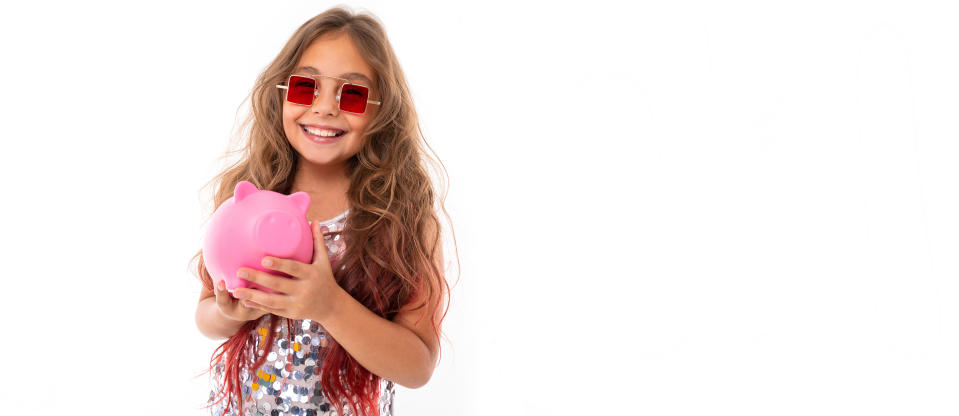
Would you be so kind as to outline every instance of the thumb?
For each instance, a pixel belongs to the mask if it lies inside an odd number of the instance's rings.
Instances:
[[[314,244],[314,248],[313,263],[317,263],[318,261],[329,262],[325,240],[319,221],[315,221],[310,225],[313,230]]]

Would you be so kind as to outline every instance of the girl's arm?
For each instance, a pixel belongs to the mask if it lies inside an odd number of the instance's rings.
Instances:
[[[200,301],[197,308],[196,315],[196,323],[200,332],[208,338],[214,340],[218,340],[227,339],[234,335],[245,322],[239,321],[235,321],[222,315],[219,310],[213,297],[210,297]]]
[[[434,334],[431,318],[438,323],[441,318],[440,302],[434,300],[425,304],[432,312],[424,316],[422,308],[415,310],[404,308],[391,321],[378,316],[356,300],[344,290],[340,289],[338,306],[332,317],[320,322],[328,333],[364,367],[372,373],[408,388],[414,389],[425,385],[431,377],[436,365],[439,348],[439,343]],[[442,249],[436,251],[437,269],[444,271]],[[407,302],[407,307],[422,303],[423,299],[415,296]]]
[[[216,340],[227,339],[233,336],[246,322],[235,320],[223,315],[218,306],[215,293],[201,286],[201,295],[198,304],[195,317],[197,327],[202,334],[211,339]]]
[[[429,381],[435,368],[438,349],[434,337],[430,316],[426,316],[412,328],[406,326],[417,320],[422,310],[402,312],[394,319],[405,324],[397,323],[378,316],[341,289],[335,314],[323,321],[318,321],[331,336],[365,368],[376,375],[411,389],[422,387]]]

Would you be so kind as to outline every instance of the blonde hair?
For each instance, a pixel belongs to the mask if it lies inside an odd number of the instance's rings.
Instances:
[[[250,94],[250,113],[242,124],[249,134],[240,159],[205,185],[216,184],[213,212],[232,195],[235,185],[244,179],[259,187],[289,195],[299,156],[285,137],[282,119],[284,95],[275,85],[284,83],[305,50],[313,40],[327,33],[347,33],[375,73],[376,85],[382,104],[364,134],[362,148],[347,163],[349,212],[341,235],[347,245],[333,274],[339,285],[358,301],[380,316],[391,320],[414,295],[424,301],[414,306],[431,319],[437,341],[441,335],[439,329],[449,307],[449,285],[436,265],[442,250],[441,225],[434,208],[434,203],[450,218],[435,190],[425,162],[431,161],[425,152],[425,143],[405,77],[381,23],[371,14],[354,14],[345,8],[336,7],[312,18],[299,27],[272,62],[257,78]],[[362,408],[364,414],[375,414],[380,378],[360,365],[332,338],[323,360],[322,391],[342,415],[341,400],[347,401],[355,409]],[[211,367],[226,355],[227,393],[220,399],[239,396],[238,366],[247,364],[250,358],[243,352],[257,321],[250,321],[220,347],[211,360]],[[204,266],[201,249],[189,262],[208,291],[213,289],[212,279]],[[445,297],[447,302],[439,319],[432,317]],[[271,315],[270,338],[280,317]],[[352,395],[359,395],[359,404],[353,400]],[[253,366],[261,365],[264,354]]]

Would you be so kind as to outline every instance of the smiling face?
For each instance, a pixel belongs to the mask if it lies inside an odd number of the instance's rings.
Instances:
[[[370,100],[378,100],[379,95],[375,88],[376,75],[361,55],[349,35],[342,33],[328,33],[314,40],[306,49],[294,67],[293,74],[309,76],[315,75],[319,95],[315,97],[311,106],[297,105],[284,100],[283,109],[283,126],[287,139],[299,155],[299,161],[311,170],[322,172],[335,171],[345,175],[345,161],[357,153],[366,139],[364,135],[367,127],[379,109],[378,105],[368,104],[364,115],[341,111],[335,95],[344,81],[328,77],[347,78],[349,82],[369,87]],[[330,130],[343,134],[336,137],[324,137]]]

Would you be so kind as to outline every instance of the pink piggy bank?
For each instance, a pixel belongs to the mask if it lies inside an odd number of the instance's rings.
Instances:
[[[312,262],[313,240],[312,231],[306,218],[306,213],[310,203],[310,196],[304,192],[298,192],[288,195],[266,190],[259,190],[252,182],[242,181],[236,185],[233,196],[222,204],[213,215],[207,229],[202,249],[205,266],[212,277],[215,286],[220,280],[225,280],[227,289],[231,291],[236,288],[254,288],[272,293],[278,292],[235,276],[240,267],[255,269],[286,277],[290,275],[261,266],[261,261],[264,256],[292,259],[306,263]]]

